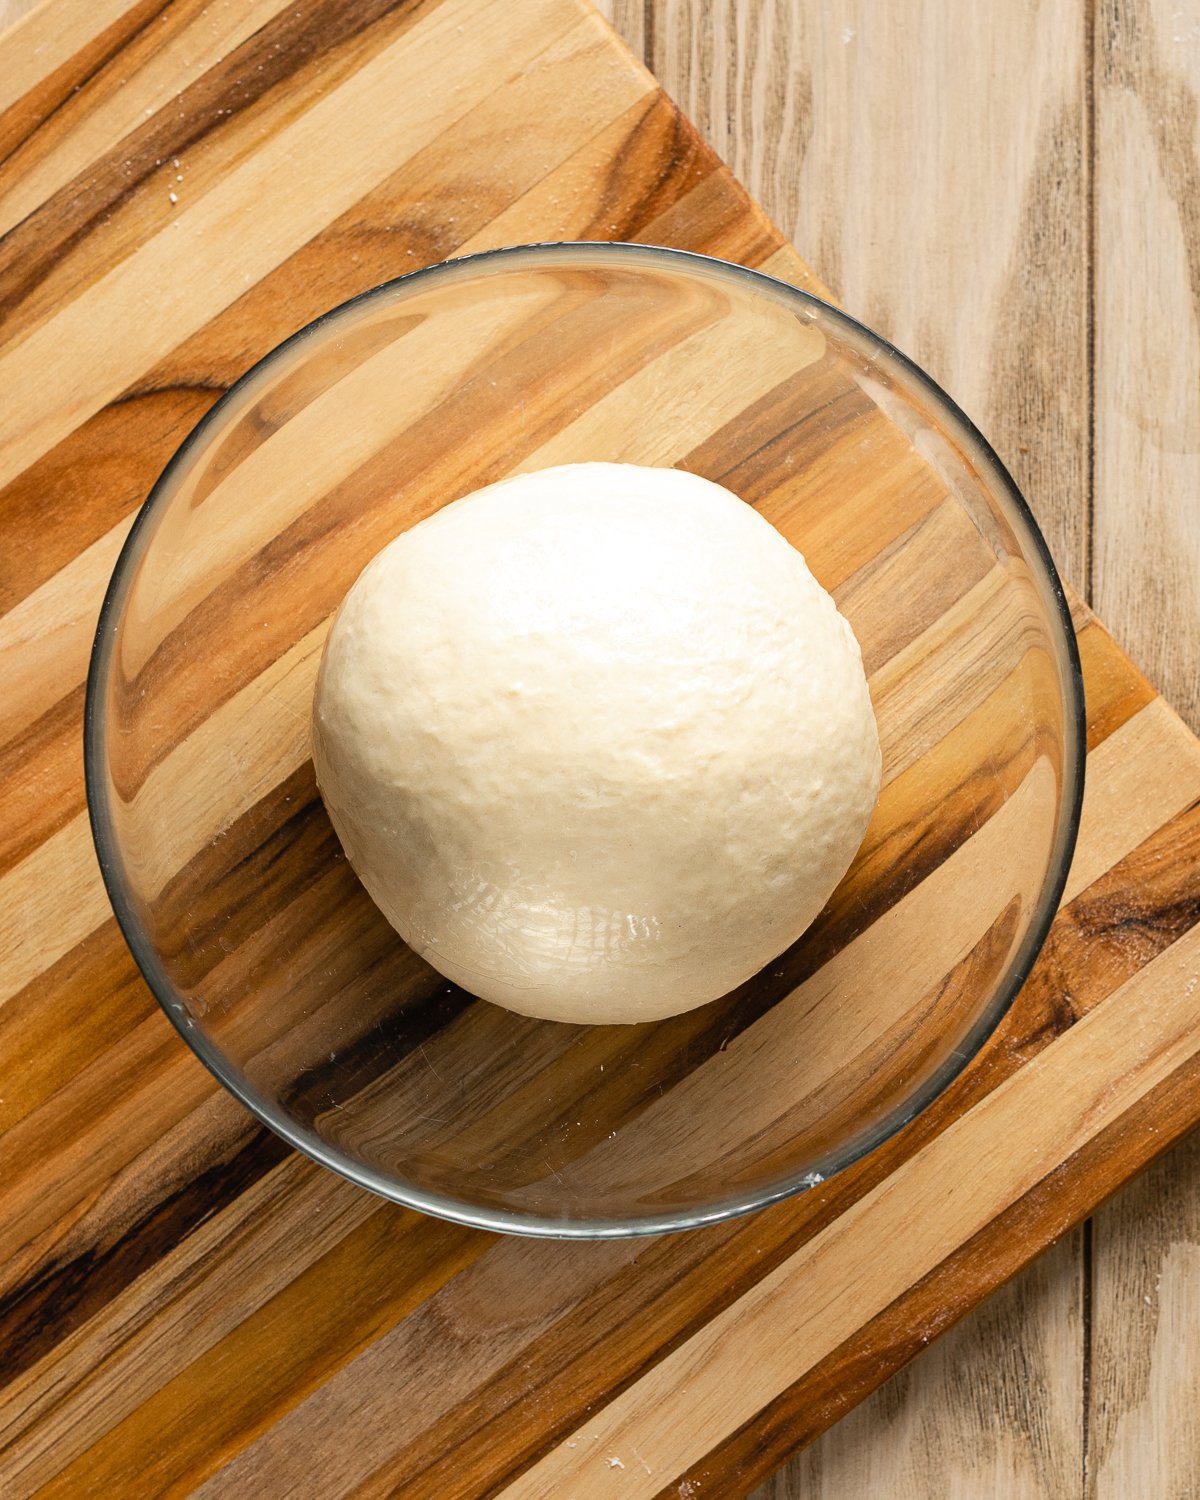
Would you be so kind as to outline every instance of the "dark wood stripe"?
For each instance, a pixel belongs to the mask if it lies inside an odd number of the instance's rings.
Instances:
[[[178,384],[106,407],[0,491],[0,528],[6,540],[0,568],[0,613],[12,608],[140,506],[173,451],[221,393],[220,386]],[[97,612],[102,598],[98,593],[94,601]]]
[[[305,763],[202,849],[185,870],[177,873],[153,902],[148,913],[155,945],[183,992],[195,991],[211,971],[319,883],[326,891],[334,880],[349,890],[356,887],[320,801],[310,761]]]
[[[1053,1039],[1071,1019],[1077,1019],[1200,923],[1200,802],[1195,803],[1162,827],[1074,899],[1054,925],[1028,985],[1042,1007]],[[1027,1035],[1024,1045],[1038,1051],[1040,1038]]]
[[[639,232],[631,238],[686,249],[697,249],[706,254],[752,267],[758,266],[786,242],[737,181],[724,171],[715,171],[698,186],[656,216],[645,232]]]
[[[759,507],[769,503],[783,520],[793,491],[799,492],[801,505],[806,492],[803,470],[790,476],[797,455],[832,453],[844,439],[861,440],[863,423],[877,412],[876,406],[859,386],[845,379],[844,373],[831,361],[821,360],[816,367],[805,368],[752,403],[735,421],[740,436],[735,456],[729,452],[729,425],[717,431],[690,452],[681,466],[732,488],[744,500]]]
[[[224,1097],[202,1066],[180,1044],[165,1018],[155,1011],[113,1047],[99,1052],[77,1076],[66,1081],[47,1107],[28,1114],[5,1135],[8,1166],[0,1231],[0,1290],[7,1292],[34,1273],[37,1264],[48,1258],[60,1264],[91,1253],[94,1244],[111,1244],[159,1198],[174,1191],[179,1172],[201,1168],[205,1152],[216,1149],[212,1137],[245,1128],[246,1114],[231,1098]],[[177,1127],[190,1118],[193,1140],[185,1143]],[[61,1178],[49,1175],[51,1162],[65,1170]],[[135,1180],[124,1175],[135,1160],[139,1164]]]
[[[180,1244],[184,1238],[284,1159],[291,1150],[282,1140],[245,1115],[242,1133],[194,1172],[185,1170],[167,1196],[153,1203],[110,1244],[101,1240],[62,1262],[51,1256],[40,1261],[34,1274],[0,1298],[0,1381],[8,1382],[49,1354],[67,1337]]]
[[[1156,691],[1124,654],[1093,615],[1087,612],[1086,623],[1076,632],[1086,687],[1087,713],[1087,747],[1089,754],[1121,725],[1127,722],[1157,696]]]

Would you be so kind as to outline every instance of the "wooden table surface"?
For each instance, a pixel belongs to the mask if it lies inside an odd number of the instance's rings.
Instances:
[[[1031,501],[1063,572],[1088,596],[1122,645],[1194,727],[1200,729],[1200,116],[1200,5],[1197,0],[905,1],[894,6],[827,0],[612,0],[613,22],[848,308],[897,341],[951,390],[991,437]],[[756,1500],[862,1500],[863,1496],[1177,1500],[1200,1495],[1200,1139],[1191,1138],[815,1443],[760,1491]]]
[[[1200,239],[1196,83],[1200,81],[1200,5],[993,1],[972,7],[917,0],[886,8],[832,0],[609,0],[613,21],[850,309],[892,337],[951,389],[994,440],[1036,509],[1064,572],[1092,599],[1118,638],[1195,727],[1200,727],[1200,485],[1200,417],[1195,388]],[[1183,1146],[806,1451],[759,1495],[854,1500],[859,1496],[1184,1497],[1200,1489],[1200,1147]],[[26,0],[0,0],[0,24],[28,8]]]

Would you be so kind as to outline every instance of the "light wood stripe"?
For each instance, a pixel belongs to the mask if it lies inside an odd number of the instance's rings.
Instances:
[[[43,127],[7,165],[6,186],[0,190],[0,236],[20,222],[133,132],[289,4],[291,0],[211,0],[195,8],[191,23],[181,30],[168,9],[142,40],[142,56],[122,63],[119,79],[111,79],[105,98],[75,97],[57,114],[51,131]],[[180,170],[164,172],[161,181],[181,186],[175,178],[186,173],[187,159],[180,159]],[[70,21],[56,29],[56,35],[71,34]],[[113,7],[119,13],[127,9],[127,0]],[[89,21],[100,7],[89,7]],[[5,108],[0,88],[0,110]]]
[[[456,46],[461,27],[470,27],[482,46],[502,49],[509,76],[514,76],[580,21],[554,0],[533,0],[508,15],[484,0],[464,0],[451,12],[436,10],[212,187],[194,206],[172,216],[168,205],[160,232],[56,313],[55,318],[0,356],[0,386],[12,393],[0,455],[0,484],[7,482],[115,396],[181,338],[198,329],[381,181],[398,157],[412,156],[471,109],[476,81],[471,57]],[[307,163],[304,194],[293,193],[292,163]],[[126,331],[120,343],[96,337],[96,330],[114,322]],[[179,266],[191,263],[194,274],[180,275]]]
[[[87,816],[83,812],[50,837],[0,881],[0,1005],[71,949],[111,915],[94,852]]]
[[[100,35],[129,9],[129,0],[43,0],[11,27],[0,32],[0,112],[5,111],[20,98],[34,89],[89,42]]]
[[[116,525],[19,604],[0,617],[0,745],[17,735],[84,682],[100,603],[132,521],[132,515]]]
[[[1063,901],[1069,901],[1144,839],[1200,796],[1200,757],[1196,756],[1195,740],[1164,701],[1157,698],[1089,754],[1087,786],[1077,850],[1067,880]],[[1154,759],[1154,795],[1147,795],[1145,768],[1148,756]]]

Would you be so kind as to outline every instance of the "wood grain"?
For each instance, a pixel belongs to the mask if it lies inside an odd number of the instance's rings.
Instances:
[[[600,1494],[741,1494],[1025,1263],[1195,1118],[1198,747],[1080,605],[1076,614],[1088,679],[1092,769],[1085,824],[1065,906],[1032,980],[977,1066],[894,1142],[822,1188],[757,1218],[659,1242],[579,1246],[498,1241],[384,1206],[284,1150],[214,1086],[167,1028],[94,894],[75,757],[87,624],[128,516],[178,436],[252,358],[314,312],[409,265],[514,239],[617,235],[700,247],[817,284],[640,70],[609,51],[604,30],[565,0],[521,12],[474,0],[265,10],[253,35],[180,0],[167,7],[179,48],[140,51],[141,10],[125,10],[102,36],[67,0],[44,0],[33,18],[73,39],[8,124],[26,140],[15,191],[48,198],[0,244],[12,314],[8,359],[32,366],[15,408],[0,515],[15,539],[0,575],[6,762],[0,1027],[6,1192],[0,1232],[0,1485],[15,1494],[257,1493],[467,1495],[495,1491]],[[1065,477],[1046,506],[1065,552],[1079,559],[1079,387],[1053,380],[1055,348],[1079,349],[1073,288],[1054,278],[1044,227],[1069,266],[1085,187],[1072,165],[1083,40],[1047,8],[967,34],[916,28],[951,76],[950,37],[1033,73],[1035,108],[1021,113],[971,52],[990,130],[1012,133],[1019,168],[987,204],[964,176],[966,197],[985,217],[960,229],[968,275],[956,291],[985,310],[991,358],[1023,392],[1039,439],[1025,479],[1037,483],[1058,441]],[[336,929],[356,891],[311,820],[286,825],[284,802],[316,803],[269,693],[299,691],[293,671],[248,656],[228,688],[271,745],[276,789],[236,823],[227,852],[273,922],[291,923],[303,974],[347,963]],[[793,192],[789,152],[764,149],[773,99],[785,142],[804,141],[805,95],[780,65],[797,43],[787,6],[716,8],[686,37],[686,7],[613,6],[663,64],[672,46],[717,76],[732,58],[708,121],[751,120],[764,192]],[[816,551],[859,616],[881,681],[910,692],[921,644],[962,589],[983,588],[938,496],[912,486],[903,547],[942,566],[944,591],[888,618],[896,562],[828,519]],[[981,1446],[984,1478],[1034,1495],[1078,1472],[1066,1416],[1078,1389],[1053,1375],[1081,1353],[1078,1299],[1044,1310],[1049,1271],[1022,1293],[1048,1409]],[[901,723],[885,815],[860,871],[899,848],[919,873],[928,841],[906,812],[920,761],[1005,707],[973,673],[954,720]],[[137,276],[185,254],[189,268],[118,349],[92,343],[80,311],[133,297]],[[789,525],[777,454],[750,441],[778,398],[766,369],[763,391],[749,389],[737,483]],[[836,1440],[810,1484],[953,1483],[958,1449],[932,1479],[911,1448],[838,1470]],[[418,130],[396,99],[462,25],[489,65],[474,74],[465,55]],[[232,994],[271,937],[244,922],[198,938],[192,961]],[[318,130],[349,123],[303,208],[277,235],[271,217],[295,196],[289,166]],[[924,351],[916,319],[907,342],[951,381],[972,377],[971,331],[949,310]],[[302,864],[325,872],[300,894],[287,889],[281,842],[255,843],[251,815],[279,822]],[[1004,1336],[982,1332],[959,1360],[998,1349],[1008,1410],[1027,1410]],[[828,68],[865,112],[887,63],[877,54],[858,72]],[[1144,1404],[1104,1438],[1112,1474],[1126,1474]],[[389,963],[386,929],[358,906],[355,945]],[[896,97],[898,149],[933,128],[917,106]],[[226,285],[214,244],[246,240],[242,286]],[[163,755],[137,773],[155,797],[187,767]],[[1044,1125],[1037,1154],[997,1150],[995,1136]],[[888,42],[931,86],[935,71],[899,26]],[[435,1046],[456,1033],[435,987],[424,1000]],[[97,47],[144,61],[123,93]],[[990,147],[939,137],[961,176]],[[873,283],[905,262],[872,247],[860,264]],[[797,202],[835,233],[815,175]],[[861,120],[835,159],[868,170]],[[830,914],[822,953],[836,955],[852,905]],[[422,994],[422,969],[400,960],[388,980]],[[70,96],[60,134],[45,134],[45,101]],[[982,389],[978,413],[1006,421],[1000,385]],[[1000,314],[1012,308],[1039,327],[1032,346]],[[229,530],[231,578],[255,544]],[[45,883],[75,891],[64,927]],[[829,488],[814,454],[805,511]],[[915,236],[939,277],[949,252]],[[1020,271],[1043,268],[1032,312]],[[320,1045],[330,1017],[316,1013],[305,1042]],[[966,1157],[990,1165],[964,1182],[954,1166]],[[922,190],[933,203],[940,179],[922,160]],[[809,28],[829,54],[854,42]],[[347,139],[375,152],[368,163],[341,153]],[[154,92],[171,75],[180,107]],[[200,840],[208,809],[188,809]],[[1078,1275],[1070,1241],[1058,1264]]]
[[[1087,177],[1084,25],[1077,6],[991,3],[966,9],[944,0],[879,10],[854,0],[819,6],[803,0],[656,0],[652,69],[790,238],[806,251],[840,302],[919,359],[988,433],[1034,507],[1066,576],[1086,579],[1087,401]]]
[[[1200,1308],[1197,1297],[1200,1243],[1200,1145],[1195,1137],[1154,1167],[1098,1214],[1095,1223],[1095,1279],[1093,1297],[1093,1390],[1089,1414],[1088,1495],[1107,1500],[1145,1491],[1153,1495],[1192,1497],[1197,1493],[1196,1455],[1200,1453]]]
[[[1200,566],[1200,417],[1194,395],[1200,307],[1200,167],[1200,18],[1193,7],[1148,2],[1119,7],[1102,0],[1095,7],[1096,147],[1095,211],[1096,355],[1095,597],[1122,641],[1195,727],[1200,727]],[[1087,1497],[1114,1500],[1135,1491],[1190,1500],[1200,1494],[1200,1349],[1195,1270],[1200,1253],[1200,1154],[1193,1139],[1100,1213],[1094,1223],[1093,1351],[1088,1407]],[[1128,279],[1135,274],[1142,285],[1136,296]]]
[[[1197,314],[1200,309],[1200,21],[1192,8],[1152,2],[1118,6],[1097,4],[1097,68],[1096,282],[1097,286],[1095,600],[1138,660],[1191,724],[1200,724],[1197,624],[1200,619],[1200,514],[1194,501],[1200,466],[1200,414],[1191,385],[1200,348]],[[1143,283],[1135,295],[1133,275]]]
[[[1069,1235],[989,1301],[813,1443],[756,1492],[756,1500],[840,1500],[875,1495],[935,1497],[955,1494],[1004,1496],[1006,1500],[1057,1500],[1077,1494],[1082,1468],[1082,1432],[1078,1380],[1083,1367],[1082,1264],[1077,1233]]]

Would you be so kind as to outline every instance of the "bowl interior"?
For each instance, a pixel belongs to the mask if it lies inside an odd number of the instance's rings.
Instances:
[[[719,262],[638,246],[533,247],[450,264],[382,288],[334,312],[263,360],[204,420],[161,479],[122,556],[101,623],[88,697],[88,789],[102,864],[124,930],[155,993],[196,1051],[263,1119],[325,1163],[398,1200],[480,1224],[539,1233],[628,1233],[694,1224],[759,1205],[827,1176],[897,1129],[955,1075],[995,1025],[1030,965],[1060,892],[1077,820],[1082,757],[1079,670],[1058,585],[1036,529],[990,450],[946,398],[889,347],[839,313],[785,286]],[[308,714],[324,632],[345,591],[380,546],[445,503],[514,471],[591,458],[685,467],[729,486],[793,541],[853,624],[863,650],[884,749],[883,793],[860,854],[821,917],[800,942],[726,999],[653,1026],[580,1028],[519,1018],[456,990],[420,960],[384,922],[344,861],[314,786]]]

